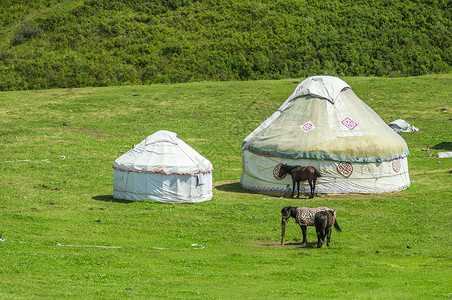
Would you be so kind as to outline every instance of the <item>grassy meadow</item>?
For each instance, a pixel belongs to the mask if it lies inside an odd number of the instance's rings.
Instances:
[[[202,82],[185,84],[61,89],[0,93],[0,253],[1,299],[61,298],[86,299],[277,299],[281,298],[392,299],[452,299],[452,214],[451,210],[452,158],[437,160],[437,152],[452,151],[452,74],[401,78],[343,77],[358,96],[388,122],[401,118],[422,130],[403,134],[411,153],[409,160],[411,187],[401,192],[369,195],[336,195],[318,194],[313,200],[271,196],[240,189],[239,183],[241,172],[241,143],[245,137],[276,110],[303,78],[268,81],[228,82]],[[166,204],[121,201],[112,198],[113,161],[149,135],[161,129],[171,130],[214,164],[213,200],[199,204]],[[308,227],[308,247],[300,248],[301,230],[291,220],[286,227],[286,246],[280,246],[280,209],[286,205],[301,206],[328,206],[336,209],[342,233],[333,232],[330,248],[314,248],[315,230]]]

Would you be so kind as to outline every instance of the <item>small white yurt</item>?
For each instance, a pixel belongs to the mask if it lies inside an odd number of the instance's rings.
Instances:
[[[395,132],[367,105],[359,99],[347,83],[337,77],[325,76],[314,76],[306,79],[298,85],[293,94],[281,105],[279,109],[250,134],[245,139],[242,144],[242,169],[241,186],[246,189],[261,191],[286,192],[292,188],[290,175],[279,179],[278,172],[280,164],[315,166],[323,176],[317,179],[316,192],[325,193],[378,193],[402,190],[410,186],[407,157],[409,153],[407,145],[401,136]],[[301,181],[300,190],[309,191],[309,184]]]
[[[196,203],[211,200],[212,196],[212,176],[213,168],[210,162],[182,140],[178,138],[176,133],[162,130],[149,136],[114,162],[113,197],[117,199],[140,201],[144,200],[167,203]]]

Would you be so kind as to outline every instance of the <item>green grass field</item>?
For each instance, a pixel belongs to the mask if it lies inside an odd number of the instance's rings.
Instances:
[[[401,192],[370,195],[318,195],[313,199],[293,199],[254,193],[240,188],[242,140],[285,101],[302,79],[271,81],[189,83],[185,84],[49,90],[0,93],[0,234],[0,272],[1,280],[0,299],[41,298],[108,299],[142,298],[147,299],[265,299],[293,298],[384,299],[452,299],[452,217],[451,208],[452,158],[436,160],[437,152],[452,151],[452,74],[405,78],[377,78],[345,77],[357,95],[370,106],[387,122],[401,118],[422,130],[403,134],[411,153],[409,160],[411,187]],[[148,135],[162,129],[171,130],[214,164],[214,195],[212,200],[199,204],[164,204],[120,201],[112,198],[113,161]],[[316,240],[314,228],[308,228],[309,247],[299,248],[301,232],[292,220],[286,227],[286,242],[293,245],[280,246],[280,209],[286,205],[301,206],[328,206],[336,209],[342,233],[333,232],[331,246],[318,249],[311,243]]]

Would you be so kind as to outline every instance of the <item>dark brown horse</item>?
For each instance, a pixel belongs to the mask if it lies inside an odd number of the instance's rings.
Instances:
[[[315,225],[318,240],[317,247],[321,248],[324,242],[326,236],[327,240],[327,247],[329,247],[332,229],[333,224],[335,228],[338,232],[342,231],[338,224],[337,220],[335,216],[335,210],[324,210],[316,213],[314,217],[314,227]]]
[[[322,176],[317,169],[311,166],[304,167],[300,166],[291,166],[286,164],[282,164],[279,170],[278,176],[281,178],[287,173],[291,175],[293,183],[293,188],[291,197],[295,196],[294,195],[295,189],[295,185],[297,182],[297,192],[298,190],[297,198],[299,197],[300,189],[300,181],[308,180],[310,188],[310,194],[309,199],[313,198],[314,196],[315,187],[317,178]]]

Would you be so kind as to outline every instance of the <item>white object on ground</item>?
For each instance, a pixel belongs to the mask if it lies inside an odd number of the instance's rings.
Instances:
[[[448,158],[452,157],[452,152],[450,151],[446,152],[440,152],[438,153],[438,157],[439,159],[444,158]]]
[[[419,131],[419,129],[411,125],[407,122],[406,121],[401,119],[398,119],[394,121],[389,123],[388,122],[388,126],[396,132],[398,133],[403,132],[408,132]]]

